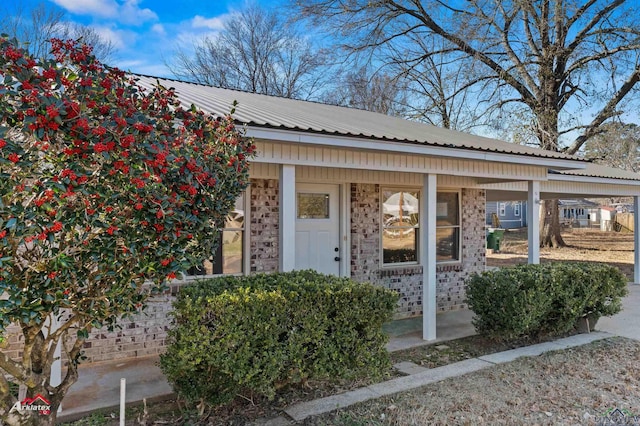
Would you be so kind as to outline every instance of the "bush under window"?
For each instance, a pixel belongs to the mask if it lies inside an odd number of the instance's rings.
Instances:
[[[389,370],[390,362],[385,347],[387,337],[382,331],[382,324],[391,319],[398,295],[389,290],[366,283],[358,283],[348,279],[329,276],[310,271],[297,271],[288,273],[262,274],[243,277],[226,276],[197,282],[182,289],[174,305],[175,324],[169,335],[167,351],[161,358],[161,367],[177,394],[190,401],[214,405],[227,402],[240,392],[248,390],[272,397],[278,388],[312,379],[377,377]]]

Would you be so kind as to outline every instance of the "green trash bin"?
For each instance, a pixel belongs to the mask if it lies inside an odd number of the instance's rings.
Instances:
[[[501,241],[503,238],[505,230],[503,229],[495,229],[493,232],[494,237],[495,241],[495,250],[499,252],[500,251],[500,247]]]
[[[487,236],[487,248],[492,249],[496,251],[500,251],[500,243],[503,237],[505,230],[496,228],[489,228]]]
[[[496,240],[494,232],[495,231],[489,230],[487,236],[487,248],[490,249],[495,249],[496,245]]]

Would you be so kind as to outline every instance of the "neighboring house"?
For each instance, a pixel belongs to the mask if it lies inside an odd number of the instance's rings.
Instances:
[[[435,339],[437,312],[465,309],[465,279],[485,270],[486,222],[485,206],[510,200],[527,200],[529,227],[529,262],[539,263],[539,201],[548,198],[640,196],[640,175],[591,164],[573,156],[444,129],[366,111],[248,93],[151,77],[141,77],[141,83],[149,88],[157,83],[174,88],[186,107],[192,103],[205,110],[226,113],[237,100],[235,119],[246,127],[246,134],[254,138],[258,153],[250,168],[250,186],[239,200],[222,233],[222,246],[201,269],[190,271],[193,276],[224,274],[247,274],[308,268],[372,283],[397,291],[400,296],[395,318],[423,317],[423,338]],[[89,362],[146,355],[162,351],[169,321],[171,294],[155,299],[145,314],[124,324],[121,330],[110,333],[100,329],[92,332],[84,350]],[[178,292],[181,283],[174,282],[171,289]]]
[[[559,215],[561,225],[567,227],[575,227],[588,228],[593,226],[600,227],[600,216],[599,212],[600,208],[599,204],[585,199],[564,199],[559,201]]]
[[[607,212],[612,211],[605,207],[602,207],[597,203],[584,199],[581,198],[577,199],[559,199],[559,217],[561,225],[565,227],[596,228],[608,231],[611,227],[612,214],[604,213],[604,220],[601,209],[605,209]],[[486,209],[486,224],[489,226],[494,226],[495,218],[499,219],[500,227],[506,229],[520,228],[527,226],[527,216],[526,218],[527,205],[526,201],[501,201],[497,202],[487,202]]]
[[[487,202],[486,207],[486,224],[490,226],[496,226],[496,217],[499,222],[499,227],[505,229],[510,229],[526,227],[527,226],[526,215],[526,202],[520,201],[501,201],[497,202]]]

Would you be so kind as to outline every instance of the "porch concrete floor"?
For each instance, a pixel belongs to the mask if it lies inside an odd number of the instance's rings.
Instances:
[[[96,363],[79,367],[79,379],[71,388],[63,403],[62,412],[58,416],[60,420],[69,421],[76,419],[100,409],[110,408],[117,417],[120,391],[120,378],[126,378],[126,404],[138,403],[145,398],[149,401],[167,398],[172,394],[172,390],[158,366],[158,356],[140,358]],[[472,312],[468,310],[460,310],[438,314],[436,327],[437,339],[433,341],[422,341],[422,317],[394,321],[384,326],[385,331],[391,336],[387,347],[390,352],[422,345],[460,338],[476,334],[471,324]]]
[[[408,319],[392,321],[392,322],[384,325],[383,329],[389,334],[390,338],[387,348],[390,352],[407,349],[412,347],[425,345],[470,336],[476,334],[475,330],[471,323],[473,312],[466,309],[464,310],[451,311],[437,314],[436,319],[436,339],[431,341],[426,341],[422,339],[422,317],[417,317]]]

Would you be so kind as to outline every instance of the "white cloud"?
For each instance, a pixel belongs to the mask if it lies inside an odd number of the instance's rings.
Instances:
[[[223,15],[216,17],[210,18],[206,18],[197,14],[191,21],[192,28],[207,28],[213,30],[219,30],[223,29],[225,17],[228,15]]]
[[[120,9],[118,13],[118,17],[122,22],[134,25],[149,21],[154,21],[158,20],[157,14],[150,9],[146,8],[142,9],[138,6],[139,0],[125,0],[124,4],[120,6]]]
[[[103,39],[110,41],[115,47],[118,50],[124,49],[127,45],[133,43],[133,42],[137,35],[133,32],[124,30],[119,30],[104,26],[91,26],[100,36]]]
[[[87,15],[96,18],[109,18],[130,25],[140,25],[148,21],[154,21],[158,20],[157,14],[148,8],[140,8],[139,4],[141,0],[125,0],[121,3],[115,0],[51,0],[55,3],[71,13],[79,15]]]
[[[166,32],[164,26],[161,24],[155,24],[151,27],[151,31],[157,34],[158,35],[162,36],[166,35]]]
[[[66,10],[74,14],[104,17],[113,17],[117,16],[118,8],[118,4],[113,0],[51,0],[55,3]]]

